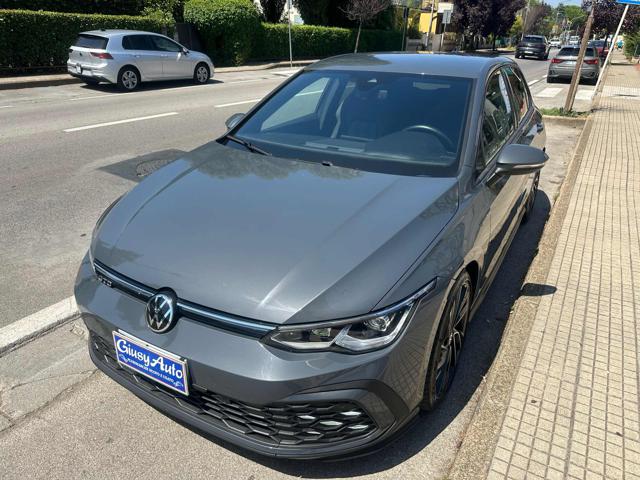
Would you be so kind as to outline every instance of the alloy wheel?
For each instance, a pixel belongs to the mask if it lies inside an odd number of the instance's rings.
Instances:
[[[436,364],[435,379],[435,390],[436,398],[442,398],[450,386],[455,374],[466,332],[468,322],[471,296],[471,286],[469,281],[465,280],[458,287],[454,293],[451,303],[444,319],[446,323],[442,332],[438,339],[439,343],[435,360]]]
[[[135,89],[138,83],[138,79],[137,75],[134,71],[130,70],[126,70],[122,75],[122,84],[127,90],[131,90]]]
[[[202,65],[197,68],[196,73],[196,77],[198,82],[200,83],[204,83],[208,80],[209,74],[207,68],[203,65]]]

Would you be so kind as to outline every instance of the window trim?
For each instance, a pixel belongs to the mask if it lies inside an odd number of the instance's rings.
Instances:
[[[505,145],[511,142],[514,137],[519,131],[519,126],[516,121],[514,109],[512,107],[512,117],[514,120],[514,128],[503,144],[486,164],[482,170],[477,170],[477,161],[478,155],[482,154],[482,142],[481,138],[484,121],[484,102],[479,112],[479,126],[476,133],[476,153],[473,162],[473,167],[477,184],[481,182],[490,175],[488,174],[495,169],[496,160]],[[507,85],[507,91],[510,92],[510,88],[509,83],[503,70],[504,64],[500,64],[492,68],[485,78],[482,93],[483,100],[486,96],[489,79],[497,72],[503,76],[503,80]],[[511,93],[508,93],[511,102]]]

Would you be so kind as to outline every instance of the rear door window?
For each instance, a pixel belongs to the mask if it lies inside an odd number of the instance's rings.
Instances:
[[[108,42],[108,38],[103,37],[99,36],[93,35],[80,34],[77,38],[74,46],[79,47],[85,48],[100,49],[106,49]]]
[[[155,50],[155,47],[151,40],[151,36],[147,35],[130,35],[123,37],[122,43],[123,49],[128,50]]]
[[[170,52],[179,52],[182,50],[181,46],[174,42],[166,38],[158,36],[149,36],[156,50]]]

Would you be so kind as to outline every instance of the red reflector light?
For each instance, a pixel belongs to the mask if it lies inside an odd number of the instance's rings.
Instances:
[[[109,53],[103,52],[91,52],[91,55],[98,58],[105,59],[113,59],[113,58]]]
[[[564,61],[562,60],[557,58],[553,58],[551,63],[558,64],[556,63],[561,63]]]
[[[598,63],[597,59],[589,59],[584,61],[585,64],[593,65]]]

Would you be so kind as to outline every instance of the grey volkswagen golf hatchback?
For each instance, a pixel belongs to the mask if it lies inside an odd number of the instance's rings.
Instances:
[[[453,55],[363,54],[341,56],[318,62],[289,79],[246,114],[230,117],[227,134],[157,171],[109,207],[97,221],[90,248],[77,277],[75,294],[90,335],[90,357],[103,372],[156,408],[197,430],[265,455],[295,458],[340,457],[376,445],[400,430],[420,409],[431,410],[443,399],[454,377],[469,321],[488,288],[523,217],[531,213],[540,171],[546,160],[543,122],[517,64],[508,59]]]

